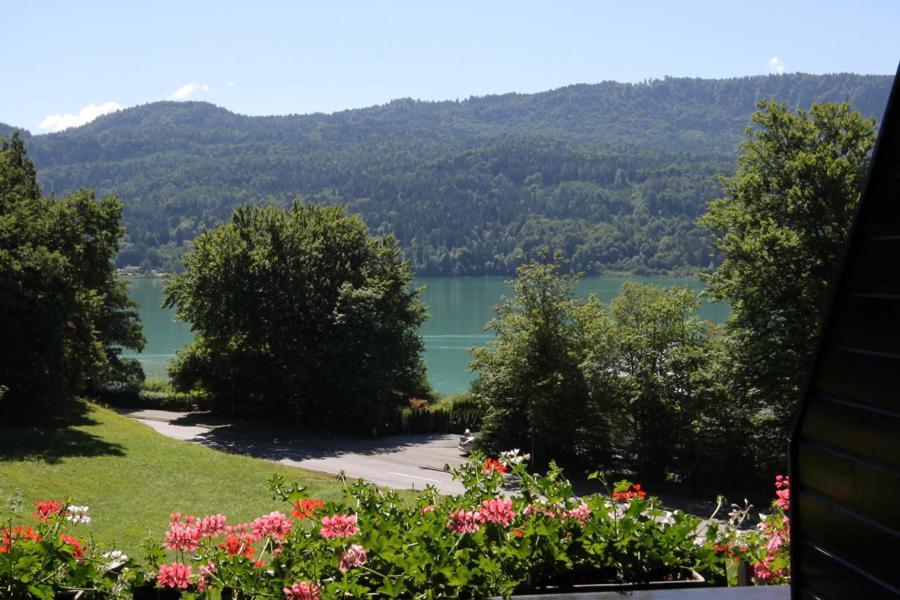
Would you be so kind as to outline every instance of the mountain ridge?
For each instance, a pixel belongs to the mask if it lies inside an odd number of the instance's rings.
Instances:
[[[237,203],[339,202],[362,215],[374,233],[395,233],[419,273],[435,275],[508,274],[546,245],[573,258],[572,268],[585,271],[682,272],[707,267],[714,261],[694,220],[720,191],[715,175],[732,170],[737,146],[759,99],[774,98],[793,108],[807,108],[811,102],[848,100],[866,115],[880,117],[891,82],[891,76],[841,74],[820,76],[789,74],[725,79],[672,78],[636,83],[575,84],[532,94],[511,93],[438,101],[398,99],[379,106],[305,115],[247,116],[204,102],[154,102],[105,115],[86,125],[57,133],[25,136],[45,192],[60,194],[83,186],[119,195],[125,204],[126,237],[119,262],[170,269],[177,268],[180,255],[199,232],[224,220]]]

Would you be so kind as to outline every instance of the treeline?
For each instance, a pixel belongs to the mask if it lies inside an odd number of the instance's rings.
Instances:
[[[496,336],[486,347],[474,350],[473,368],[479,373],[471,392],[485,412],[481,442],[489,451],[527,447],[539,464],[554,460],[591,469],[640,474],[642,479],[704,486],[714,480],[719,489],[741,490],[768,483],[786,466],[787,434],[810,367],[848,231],[859,201],[874,142],[874,120],[866,119],[845,104],[816,104],[808,111],[792,112],[779,103],[765,102],[753,117],[755,128],[747,131],[734,175],[723,180],[724,197],[712,203],[701,220],[724,259],[711,275],[704,295],[731,304],[731,316],[721,329],[697,318],[698,299],[690,290],[626,284],[610,305],[574,296],[574,278],[563,273],[556,262],[532,262],[520,267],[511,297],[503,301],[488,327]]]
[[[591,273],[618,271],[637,273],[683,272],[709,268],[714,260],[703,232],[694,224],[708,201],[722,195],[716,174],[733,172],[734,150],[759,98],[776,97],[794,108],[825,100],[848,100],[868,116],[881,114],[891,78],[878,76],[800,74],[723,80],[667,79],[637,84],[576,85],[538,94],[510,94],[444,102],[393,101],[387,105],[326,115],[246,117],[203,103],[155,103],[108,115],[80,128],[28,140],[46,191],[60,193],[85,186],[123,199],[126,234],[116,263],[179,271],[183,254],[198,233],[225,221],[239,204],[341,203],[364,218],[373,234],[394,233],[416,272],[425,275],[510,274],[545,247],[567,253],[573,269]]]

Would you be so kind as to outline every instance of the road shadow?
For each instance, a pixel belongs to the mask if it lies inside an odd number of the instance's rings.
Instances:
[[[208,416],[192,414],[169,422],[173,425],[198,426],[211,426],[209,430],[196,436],[193,441],[218,450],[273,460],[300,460],[336,457],[346,454],[366,455],[370,456],[401,451],[427,444],[445,444],[449,447],[453,447],[445,434],[433,434],[390,436],[381,438],[368,438],[308,431],[265,422],[250,420],[222,422]]]
[[[121,445],[109,442],[97,436],[77,428],[99,424],[87,414],[87,406],[83,403],[79,402],[60,410],[48,411],[45,423],[35,423],[30,419],[22,423],[8,422],[0,427],[0,461],[41,461],[51,464],[59,464],[63,459],[72,457],[125,456],[125,451]]]

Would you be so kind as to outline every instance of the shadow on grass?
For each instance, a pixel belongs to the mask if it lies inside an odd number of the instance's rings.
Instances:
[[[51,464],[56,464],[69,457],[125,456],[124,448],[118,444],[108,442],[99,437],[76,428],[98,424],[88,414],[88,406],[81,401],[68,405],[63,409],[47,410],[44,415],[37,415],[23,411],[11,418],[8,412],[4,423],[0,424],[0,461],[41,461]]]

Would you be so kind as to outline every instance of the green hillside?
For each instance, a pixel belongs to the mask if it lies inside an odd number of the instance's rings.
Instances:
[[[508,94],[442,102],[396,100],[386,105],[331,114],[247,117],[204,103],[152,103],[102,117],[83,127],[49,135],[27,136],[45,191],[58,193],[84,186],[124,199],[127,236],[118,263],[177,269],[181,253],[202,228],[221,223],[238,203],[340,202],[361,213],[373,232],[395,234],[420,275],[508,274],[544,247],[565,252],[580,271],[683,272],[706,268],[715,260],[694,220],[719,193],[716,173],[730,173],[741,134],[758,100],[773,97],[796,109],[821,101],[848,101],[867,115],[880,117],[892,79],[887,76],[793,74],[716,80],[670,78],[638,84],[607,83],[571,86],[537,94]],[[0,136],[13,128],[0,124]]]

